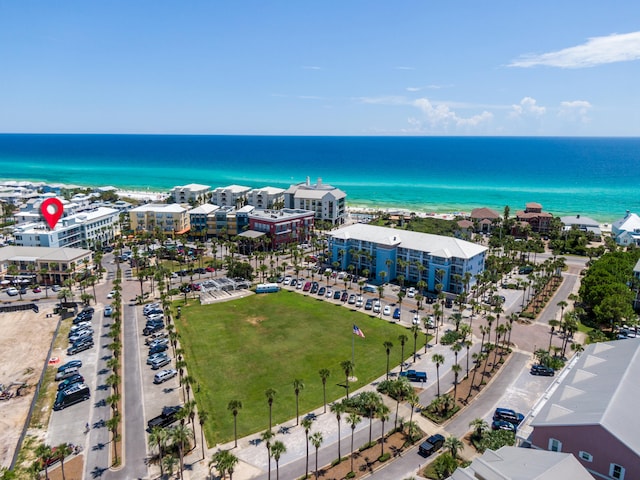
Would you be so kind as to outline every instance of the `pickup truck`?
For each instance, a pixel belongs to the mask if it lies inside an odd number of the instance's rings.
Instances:
[[[413,370],[408,370],[400,373],[401,378],[402,377],[406,377],[409,381],[416,382],[422,382],[426,383],[427,379],[427,375],[426,372]]]
[[[177,420],[177,413],[183,408],[180,406],[169,406],[163,408],[162,413],[148,421],[148,431],[150,431],[155,427],[159,427],[163,428],[169,426]]]

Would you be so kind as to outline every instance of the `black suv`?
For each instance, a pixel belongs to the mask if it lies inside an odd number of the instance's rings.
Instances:
[[[531,375],[550,376],[554,376],[555,372],[552,368],[546,366],[540,365],[533,365],[530,371]]]
[[[440,434],[436,434],[431,436],[419,446],[419,453],[424,456],[427,457],[440,449],[444,443],[444,437]]]
[[[179,406],[167,406],[163,408],[163,409],[161,414],[155,417],[148,421],[148,430],[151,431],[155,427],[159,427],[163,428],[169,426],[177,420],[177,415],[183,407]]]

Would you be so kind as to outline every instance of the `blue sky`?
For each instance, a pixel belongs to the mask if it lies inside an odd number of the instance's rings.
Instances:
[[[131,1],[59,1],[0,0],[0,132],[239,134],[294,135],[495,135],[640,136],[640,1],[555,0],[482,2],[465,0],[455,2],[354,0],[296,1]]]

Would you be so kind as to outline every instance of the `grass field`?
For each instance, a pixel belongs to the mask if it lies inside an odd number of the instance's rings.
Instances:
[[[210,445],[233,440],[233,416],[227,409],[229,400],[241,400],[243,407],[238,416],[238,437],[244,436],[268,428],[268,406],[264,391],[271,387],[277,391],[273,406],[273,425],[295,417],[294,379],[302,379],[305,385],[300,395],[300,415],[323,405],[322,383],[318,371],[324,367],[332,372],[327,382],[327,403],[345,395],[345,375],[339,363],[352,358],[352,341],[355,341],[355,382],[350,384],[350,393],[386,372],[386,355],[383,342],[389,339],[394,345],[391,352],[391,366],[399,364],[401,352],[398,336],[404,333],[410,339],[405,345],[405,357],[409,357],[413,348],[413,337],[410,331],[385,320],[293,292],[282,291],[274,294],[254,295],[233,301],[204,306],[196,305],[183,307],[181,319],[176,321],[190,374],[198,383],[193,387],[199,407],[210,413],[204,430]],[[366,339],[352,335],[353,323],[364,332]],[[424,333],[418,336],[418,348],[424,345]]]

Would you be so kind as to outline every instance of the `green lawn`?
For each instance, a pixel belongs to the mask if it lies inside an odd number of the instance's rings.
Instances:
[[[203,306],[197,305],[182,307],[182,318],[176,321],[190,374],[198,382],[194,388],[199,407],[210,413],[205,430],[209,445],[233,440],[233,418],[227,407],[229,400],[238,399],[244,404],[238,416],[238,437],[268,428],[268,406],[264,392],[270,387],[277,391],[273,407],[273,425],[295,417],[295,397],[292,384],[295,379],[302,379],[306,386],[300,395],[300,414],[323,405],[322,386],[318,371],[323,368],[330,369],[331,375],[327,382],[327,402],[345,395],[345,376],[340,366],[341,361],[352,359],[352,339],[355,343],[355,376],[359,379],[350,386],[350,393],[386,372],[386,354],[382,343],[389,339],[394,345],[391,352],[391,366],[399,364],[401,352],[398,336],[404,332],[410,339],[405,346],[405,358],[413,351],[413,337],[410,331],[385,320],[293,292],[282,291],[274,294],[253,295],[239,300]],[[354,336],[351,329],[355,322],[367,338]],[[418,349],[424,346],[424,333],[418,336]]]

